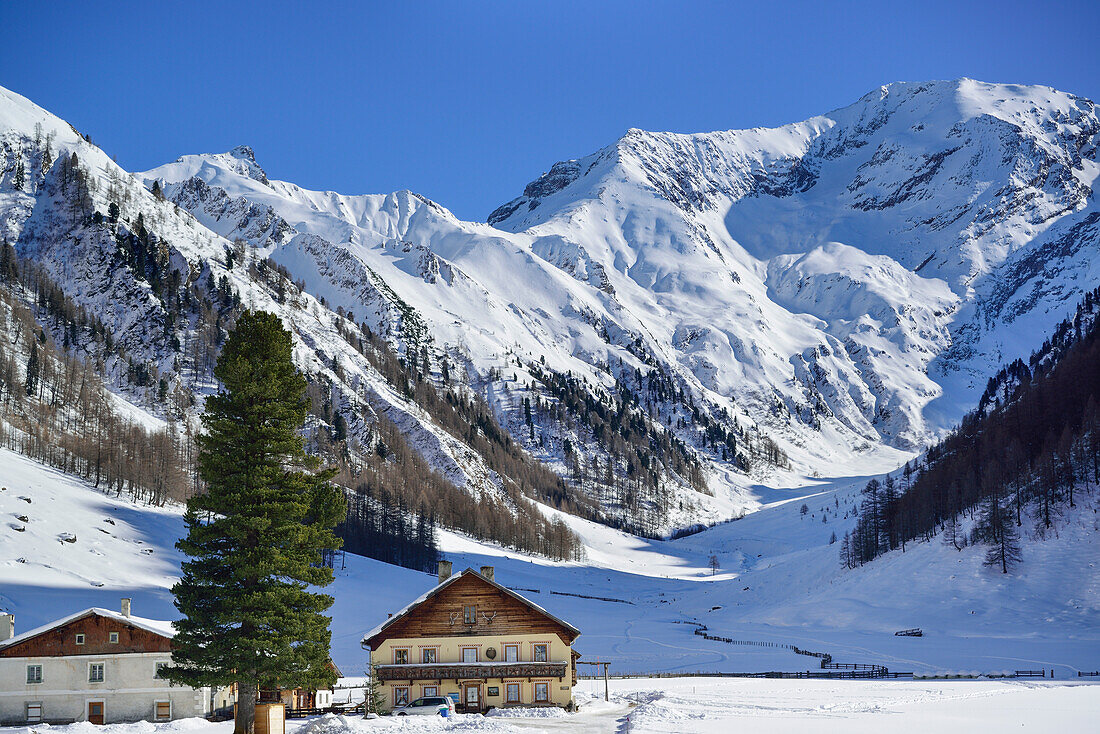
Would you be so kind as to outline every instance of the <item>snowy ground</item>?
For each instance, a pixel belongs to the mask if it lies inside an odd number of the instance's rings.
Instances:
[[[865,479],[856,479],[797,490],[767,490],[768,507],[745,518],[674,542],[648,541],[575,518],[565,518],[586,542],[589,557],[585,564],[556,564],[495,549],[446,533],[441,543],[457,568],[495,565],[497,580],[518,589],[544,607],[579,626],[583,633],[577,646],[586,661],[609,660],[618,672],[808,670],[818,662],[781,647],[729,645],[696,637],[693,622],[706,624],[714,635],[831,653],[838,662],[878,663],[900,672],[997,671],[1046,668],[1062,679],[1100,668],[1100,535],[1096,530],[1100,497],[1088,497],[1052,538],[1025,542],[1025,564],[1008,577],[983,567],[980,547],[959,552],[939,541],[912,545],[853,572],[839,568],[838,545],[828,543],[834,530],[841,537],[852,521],[844,518]],[[335,639],[347,654],[345,673],[362,668],[365,657],[352,647],[368,617],[383,618],[435,583],[432,576],[350,557],[336,584]],[[894,637],[894,631],[921,626],[924,638]],[[561,593],[622,599],[612,602],[566,596]],[[716,555],[721,568],[712,576],[707,561]]]
[[[1016,681],[814,681],[693,678],[612,680],[610,703],[593,692],[593,682],[581,683],[578,697],[583,701],[577,714],[567,714],[558,709],[506,711],[499,716],[459,715],[449,719],[422,717],[364,719],[331,715],[311,720],[288,722],[288,734],[366,734],[385,731],[588,732],[651,732],[655,734],[723,733],[738,729],[761,733],[796,732],[871,732],[956,734],[989,731],[1091,731],[1100,716],[1100,685],[1069,683],[1024,683]],[[62,726],[0,728],[2,734],[41,734],[47,727],[53,734],[231,734],[232,722],[212,724],[195,718],[164,724],[143,723],[97,727],[84,723]]]

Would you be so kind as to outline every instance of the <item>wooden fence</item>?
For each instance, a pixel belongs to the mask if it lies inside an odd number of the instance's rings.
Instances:
[[[635,679],[652,678],[661,679],[687,677],[710,678],[792,679],[817,679],[860,680],[890,678],[912,678],[913,672],[883,673],[872,671],[827,671],[809,670],[804,671],[726,672],[704,671],[681,671],[637,672],[609,674],[608,679]],[[578,679],[598,679],[594,675],[578,675]]]
[[[551,590],[549,593],[553,595],[558,595],[609,602],[634,605],[633,601],[614,598],[596,596],[567,592],[562,592]]]
[[[801,649],[793,644],[766,641],[738,640],[728,637],[711,634],[707,625],[694,621],[676,620],[677,623],[695,626],[694,634],[708,640],[726,644],[790,650],[795,653],[820,659],[820,670],[797,671],[735,672],[698,671],[691,672],[675,671],[615,673],[607,676],[612,679],[705,677],[803,679],[888,679],[913,678],[913,672],[892,672],[886,666],[862,663],[833,663],[832,654]],[[1012,677],[1022,678],[1033,677],[1046,677],[1046,670],[1015,670]],[[1079,670],[1078,677],[1100,677],[1100,671],[1085,672]],[[895,633],[902,636],[914,636],[921,631],[916,628]],[[578,679],[592,679],[596,676],[578,675]]]
[[[791,644],[763,641],[739,640],[717,635],[711,635],[707,626],[700,623],[690,622],[684,623],[696,626],[694,634],[708,640],[721,642],[732,645],[751,646],[781,649],[786,649],[798,654],[817,658],[822,661],[822,668],[826,668],[826,663],[831,663],[832,657],[830,653],[817,652],[803,649]]]
[[[330,713],[339,714],[363,714],[363,703],[352,706],[333,706],[321,708],[286,708],[285,715],[286,719],[304,718],[312,716],[318,716]]]

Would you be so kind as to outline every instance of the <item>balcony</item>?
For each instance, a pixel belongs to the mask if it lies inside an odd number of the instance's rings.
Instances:
[[[459,680],[501,678],[564,678],[569,664],[565,662],[487,662],[459,663],[437,663],[391,664],[377,666],[378,678],[383,681],[422,680]]]

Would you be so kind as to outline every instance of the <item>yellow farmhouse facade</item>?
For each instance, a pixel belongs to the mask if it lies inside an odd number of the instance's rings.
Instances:
[[[470,568],[452,576],[450,562],[440,562],[439,584],[363,637],[363,646],[369,648],[372,665],[382,684],[385,712],[425,696],[452,696],[460,712],[473,713],[495,708],[538,706],[572,707],[578,655],[571,649],[580,631],[495,581],[493,567],[483,567],[480,572]]]

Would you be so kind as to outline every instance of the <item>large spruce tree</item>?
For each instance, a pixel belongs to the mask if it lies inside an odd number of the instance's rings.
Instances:
[[[185,518],[188,533],[176,546],[191,558],[182,564],[182,578],[173,588],[175,603],[184,618],[177,622],[170,679],[193,686],[239,686],[235,734],[252,733],[258,689],[331,686],[336,676],[329,664],[330,619],[323,615],[334,599],[310,589],[331,583],[332,571],[321,564],[322,550],[340,546],[332,530],[345,511],[344,493],[329,483],[331,471],[318,471],[319,460],[305,454],[300,431],[307,415],[306,381],[291,362],[292,340],[276,315],[264,312],[245,312],[238,320],[221,353],[214,374],[221,381],[222,391],[208,399],[202,419],[206,431],[200,440],[199,471],[207,490],[189,500]]]

